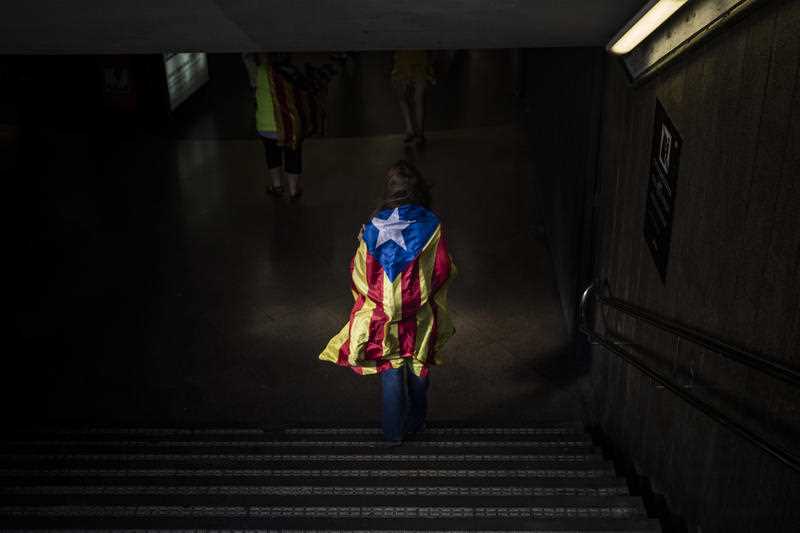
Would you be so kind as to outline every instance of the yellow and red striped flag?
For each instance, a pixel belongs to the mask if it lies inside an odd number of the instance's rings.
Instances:
[[[416,375],[425,376],[429,365],[441,364],[439,352],[455,331],[447,310],[447,288],[456,271],[448,251],[440,220],[433,212],[419,205],[404,205],[396,208],[382,210],[366,225],[356,253],[351,262],[352,291],[355,302],[350,314],[350,320],[328,344],[318,358],[348,367],[360,374],[374,374],[390,368],[397,368],[409,359]]]

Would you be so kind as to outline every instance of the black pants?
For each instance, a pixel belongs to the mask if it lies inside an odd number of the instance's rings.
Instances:
[[[261,137],[264,148],[268,169],[279,168],[283,162],[285,172],[293,174],[302,174],[302,147],[300,144],[296,150],[286,146],[282,146],[278,145],[276,140],[264,137]]]

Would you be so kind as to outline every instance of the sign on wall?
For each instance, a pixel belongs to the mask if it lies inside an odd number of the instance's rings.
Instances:
[[[164,53],[164,61],[167,86],[171,110],[173,110],[195,92],[204,84],[209,81],[209,77],[206,53]]]
[[[104,107],[117,112],[134,113],[137,109],[139,94],[135,72],[130,56],[124,56],[108,55],[101,58],[99,63],[102,74],[102,91]]]
[[[669,255],[679,162],[682,143],[679,133],[667,115],[660,101],[656,100],[655,116],[645,214],[644,229],[644,236],[663,282],[665,282]]]

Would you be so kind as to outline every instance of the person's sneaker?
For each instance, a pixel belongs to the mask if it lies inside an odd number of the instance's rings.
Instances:
[[[383,440],[381,446],[387,448],[394,448],[399,446],[402,445],[403,441],[401,440]]]
[[[289,202],[292,203],[296,203],[300,199],[303,194],[303,190],[302,188],[298,188],[296,192],[292,194],[289,195]]]
[[[275,198],[282,198],[284,194],[284,188],[279,185],[271,185],[266,187],[266,194]]]

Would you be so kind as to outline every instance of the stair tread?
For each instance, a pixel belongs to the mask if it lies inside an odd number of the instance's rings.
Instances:
[[[175,466],[227,464],[234,463],[245,465],[279,466],[286,468],[309,465],[332,465],[338,467],[349,465],[368,465],[372,463],[403,466],[407,464],[456,465],[473,464],[477,465],[548,464],[566,464],[599,463],[603,461],[602,455],[595,453],[425,453],[411,450],[396,453],[388,450],[373,450],[363,453],[336,453],[240,454],[236,453],[214,454],[183,453],[179,454],[122,453],[112,454],[0,454],[0,468],[19,467],[26,465],[35,465],[39,467],[75,465],[88,463],[95,467],[102,466],[139,464],[144,465],[157,465],[165,462]]]
[[[593,500],[587,497],[580,498],[583,502],[575,502],[573,498],[539,498],[498,498],[485,501],[466,502],[458,497],[435,499],[423,496],[403,498],[396,503],[388,503],[386,497],[367,498],[360,502],[351,497],[326,498],[319,502],[317,498],[267,498],[263,503],[253,502],[234,504],[210,504],[187,502],[157,505],[144,502],[127,502],[120,504],[106,502],[74,504],[25,504],[0,506],[0,515],[11,518],[36,516],[49,517],[177,518],[192,518],[211,517],[271,519],[290,518],[364,518],[381,519],[414,518],[426,520],[436,518],[484,518],[498,520],[524,518],[612,518],[617,519],[646,517],[643,506],[636,498],[626,497],[597,498]]]
[[[316,423],[266,428],[25,428],[8,431],[0,446],[0,529],[27,528],[84,528],[137,529],[224,528],[294,531],[598,531],[660,531],[657,521],[647,519],[641,498],[629,496],[626,480],[616,477],[613,463],[604,459],[579,421],[496,424],[486,428],[457,422],[431,422],[425,431],[395,448],[384,448],[378,424],[338,424]]]
[[[145,441],[14,441],[0,442],[0,454],[85,453],[170,453],[254,453],[260,450],[270,453],[318,453],[322,450],[329,450],[328,453],[366,453],[385,448],[382,440],[332,441],[272,441],[236,441],[224,442],[202,441],[149,442]],[[455,450],[467,453],[599,453],[599,449],[588,442],[579,440],[567,441],[464,441],[416,440],[404,442],[400,447],[393,449],[392,453],[421,453],[420,450],[432,450],[427,453],[451,453]]]
[[[6,435],[131,435],[185,435],[189,436],[208,435],[228,435],[245,436],[300,432],[311,430],[339,431],[380,432],[380,422],[367,424],[363,422],[309,423],[268,427],[163,427],[85,426],[81,425],[14,427],[4,429]],[[450,422],[428,420],[427,429],[438,430],[464,429],[479,432],[497,429],[505,430],[512,429],[571,429],[583,432],[584,424],[578,421],[554,421],[502,423],[494,423],[490,426],[477,426],[473,424],[454,421]]]
[[[129,506],[182,509],[188,507],[200,508],[245,509],[256,507],[270,508],[274,507],[353,508],[425,508],[444,507],[487,508],[531,507],[572,509],[579,508],[624,508],[644,511],[640,498],[626,495],[546,495],[542,496],[510,495],[480,495],[476,496],[450,495],[434,497],[428,494],[405,495],[378,491],[379,487],[373,487],[371,495],[237,495],[212,494],[208,495],[159,495],[151,496],[133,495],[57,495],[44,497],[23,495],[7,495],[0,510],[18,507],[43,508],[97,508],[114,507],[122,509]]]
[[[213,519],[193,520],[188,524],[180,520],[156,520],[150,519],[130,520],[100,519],[90,522],[84,520],[40,519],[34,522],[38,528],[57,527],[64,532],[72,528],[112,528],[116,531],[140,531],[152,528],[155,532],[169,529],[174,533],[184,533],[195,532],[199,528],[213,529],[218,532],[230,531],[233,525],[238,533],[295,532],[315,533],[345,531],[362,533],[373,532],[389,533],[436,532],[490,532],[511,531],[537,533],[556,532],[570,532],[595,533],[617,531],[648,533],[661,531],[658,521],[644,518],[618,519],[579,518],[494,520],[467,518],[428,519],[421,523],[419,519],[393,519],[387,524],[387,520],[355,519],[288,519],[249,520]],[[15,521],[0,519],[0,526],[5,531],[13,531]]]
[[[435,477],[396,477],[386,480],[375,476],[369,477],[330,478],[322,477],[285,477],[267,480],[254,476],[224,479],[225,484],[211,482],[211,478],[173,477],[164,477],[138,478],[134,476],[118,477],[103,477],[81,476],[71,478],[67,476],[53,477],[20,476],[14,477],[0,478],[0,491],[5,490],[12,486],[49,486],[53,487],[94,485],[108,487],[114,486],[123,487],[136,486],[163,487],[258,487],[263,486],[286,487],[363,487],[386,486],[411,487],[482,487],[491,488],[514,487],[538,487],[547,488],[570,487],[584,488],[627,487],[627,481],[623,478],[609,476],[603,477],[574,477],[570,478],[548,477],[529,478],[521,477],[474,478],[464,477],[457,478]]]
[[[205,472],[215,475],[222,473],[229,475],[300,475],[307,471],[309,475],[325,470],[345,473],[355,471],[370,472],[376,475],[393,475],[411,471],[495,471],[512,472],[538,470],[576,471],[587,470],[614,471],[611,461],[528,461],[524,462],[506,461],[417,461],[406,460],[387,463],[374,464],[369,462],[325,461],[316,462],[311,465],[307,462],[299,461],[286,461],[271,463],[261,462],[252,467],[223,465],[218,467],[202,461],[197,461],[198,465],[187,462],[165,465],[156,461],[151,461],[154,465],[119,462],[115,464],[106,464],[96,461],[87,461],[90,465],[33,464],[22,467],[17,463],[0,467],[0,476],[17,475],[21,472],[52,472],[65,471],[84,472],[88,475],[106,472],[125,472],[125,475],[165,475],[172,473],[179,475],[201,475]]]
[[[229,435],[225,434],[123,434],[98,434],[64,435],[49,434],[35,435],[18,435],[6,433],[0,440],[0,447],[21,446],[104,446],[109,445],[139,447],[165,446],[172,447],[217,446],[221,447],[286,446],[302,445],[319,446],[331,443],[346,446],[353,442],[368,446],[382,442],[382,433],[378,430],[373,431],[326,433],[280,433]],[[408,437],[403,444],[426,443],[440,443],[445,446],[454,443],[475,443],[482,446],[492,442],[505,443],[530,443],[534,445],[571,443],[592,444],[591,436],[583,432],[565,432],[561,429],[545,430],[540,428],[531,432],[447,433],[430,430]]]
[[[445,496],[559,496],[563,495],[578,496],[607,495],[628,496],[628,490],[625,482],[612,480],[602,484],[563,484],[512,485],[478,486],[470,485],[398,484],[346,485],[342,484],[266,485],[91,485],[28,485],[0,486],[0,494],[18,496],[63,495],[200,495],[206,496],[217,495],[301,495],[350,496],[357,495],[392,494],[399,496],[420,495]]]
[[[564,426],[512,427],[459,427],[453,426],[427,427],[424,434],[431,435],[474,435],[478,436],[485,435],[585,435],[584,429],[574,425],[566,425]],[[299,435],[380,435],[383,431],[377,427],[352,427],[348,428],[338,427],[301,427],[297,428],[289,428],[282,430],[278,434],[294,436]]]

